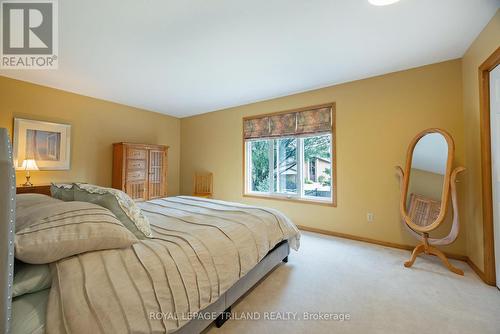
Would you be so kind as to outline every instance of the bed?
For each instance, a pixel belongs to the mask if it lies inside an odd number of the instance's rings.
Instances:
[[[24,320],[26,305],[41,305],[38,315],[46,312],[47,325],[40,324],[40,333],[117,332],[199,333],[214,321],[219,327],[228,318],[231,306],[282,261],[287,262],[290,247],[297,249],[299,245],[299,233],[295,226],[281,213],[274,210],[221,201],[181,196],[154,200],[137,204],[150,223],[153,235],[126,248],[97,250],[67,257],[50,263],[52,275],[52,287],[35,294],[27,294],[22,304],[15,300],[16,309],[12,315],[12,279],[14,275],[14,249],[16,212],[15,175],[12,169],[12,157],[7,131],[0,128],[0,185],[4,190],[0,196],[1,229],[0,234],[0,265],[5,274],[0,277],[0,319],[3,332],[9,332],[13,316],[17,323],[36,321],[37,317]]]

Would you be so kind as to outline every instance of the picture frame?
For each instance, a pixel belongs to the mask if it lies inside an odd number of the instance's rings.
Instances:
[[[35,160],[39,170],[70,170],[70,164],[71,125],[18,118],[14,118],[13,148],[13,156],[15,170],[21,170],[23,161],[27,159],[33,159]]]

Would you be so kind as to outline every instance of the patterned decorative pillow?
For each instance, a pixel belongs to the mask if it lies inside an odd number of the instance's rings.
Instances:
[[[54,198],[59,199],[65,201],[74,201],[74,184],[70,183],[71,184],[65,183],[51,183],[50,192],[51,190],[51,196]]]
[[[76,183],[74,189],[74,200],[79,201],[88,202],[96,204],[106,208],[113,212],[116,216],[123,224],[127,228],[139,239],[144,239],[152,237],[152,233],[149,222],[135,202],[125,193],[119,190],[111,188],[107,188],[89,184]]]
[[[126,248],[137,242],[137,238],[128,230],[122,224],[109,210],[94,204],[74,201],[66,202],[44,196],[51,200],[44,200],[38,203],[33,203],[32,198],[21,195],[16,195],[16,218],[15,257],[24,262],[34,264],[50,263],[74,255],[91,251],[107,249]],[[31,202],[30,206],[23,204],[25,199]]]

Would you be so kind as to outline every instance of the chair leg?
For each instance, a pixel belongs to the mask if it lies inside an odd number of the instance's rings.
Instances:
[[[417,256],[425,251],[425,246],[424,244],[420,244],[416,246],[413,251],[411,257],[409,261],[404,262],[404,266],[408,268],[409,267],[411,267],[414,263],[416,259]]]
[[[430,255],[431,254],[436,255],[444,264],[449,270],[456,274],[463,276],[465,274],[462,270],[455,267],[449,262],[446,256],[446,255],[436,248],[430,245],[428,251]]]

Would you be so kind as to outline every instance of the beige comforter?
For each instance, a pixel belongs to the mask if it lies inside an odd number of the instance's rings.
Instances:
[[[296,227],[283,215],[277,211],[232,203],[188,197],[173,197],[141,203],[141,208],[150,221],[154,237],[135,244],[131,248],[91,252],[58,261],[53,266],[54,278],[47,311],[47,333],[161,333],[174,331],[186,323],[192,315],[214,302],[241,277],[254,267],[276,244],[283,240],[289,240],[290,246],[297,250],[299,246],[299,233]]]

